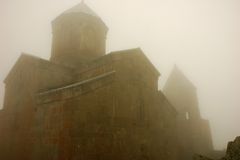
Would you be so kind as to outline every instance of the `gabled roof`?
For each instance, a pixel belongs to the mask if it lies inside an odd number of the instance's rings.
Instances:
[[[21,68],[29,62],[29,60],[28,62],[29,58],[36,58],[34,57],[33,57],[27,54],[23,53],[22,53],[15,63],[14,65],[9,72],[4,80],[4,83],[6,83],[11,79],[12,79],[13,76],[14,78],[15,73]]]
[[[75,6],[69,9],[64,12],[63,13],[63,14],[74,13],[82,13],[97,17],[100,17],[90,8],[82,1],[82,2]]]
[[[196,117],[197,113],[200,118],[199,107],[198,102],[197,89],[194,85],[184,74],[179,68],[175,65],[172,71],[172,72],[168,78],[167,81],[164,86],[163,91],[163,92],[166,96],[171,102],[173,104],[177,111],[182,112],[190,111],[190,109],[192,113],[193,111],[195,115],[195,119]]]
[[[196,87],[190,79],[183,73],[181,69],[179,69],[179,67],[175,64],[172,70],[164,87],[164,90],[167,90],[168,85],[174,85],[171,83],[176,83],[181,86],[182,89],[186,89],[190,90],[194,92],[196,92],[197,88]],[[186,88],[183,88],[184,87]]]
[[[150,69],[150,71],[152,71],[155,75],[160,76],[160,72],[158,70],[151,62],[140,48],[135,48],[126,50],[119,51],[115,51],[110,53],[110,55],[112,55],[114,59],[123,58],[131,58],[136,59],[140,61],[141,61],[147,65],[148,69]]]
[[[101,22],[106,29],[107,32],[108,28],[102,19],[89,7],[82,1],[82,2],[75,6],[65,11],[55,18],[52,22],[53,25],[56,21],[57,21],[63,18],[63,17],[67,17],[72,15],[76,16],[77,15],[90,16],[95,19]],[[87,18],[89,18],[88,16]]]
[[[100,22],[101,26],[104,27],[105,32],[109,31],[107,26],[101,18],[100,16],[99,16],[89,7],[82,1],[82,2],[75,6],[65,11],[59,15],[54,19],[53,18],[52,24],[53,26],[59,23],[58,22],[62,23],[62,19],[64,22],[65,23],[69,23],[68,20],[72,21],[73,19],[74,21],[77,20],[83,21],[94,20],[96,22]]]
[[[26,65],[30,67],[30,68],[35,67],[48,67],[49,71],[52,67],[53,70],[60,69],[61,71],[65,71],[65,73],[69,73],[72,69],[64,66],[59,65],[35,56],[29,55],[31,54],[22,53],[10,71],[6,77],[4,81],[4,83],[6,83],[13,78],[17,71],[23,70],[23,69]]]
[[[140,48],[135,48],[131,49],[118,51],[114,51],[109,53],[108,54],[101,57],[97,58],[96,59],[85,64],[86,65],[81,68],[79,68],[75,71],[78,73],[84,72],[91,69],[91,68],[95,68],[100,66],[105,65],[108,63],[110,63],[113,61],[123,59],[136,59],[136,61],[140,61],[144,63],[150,71],[157,76],[160,76],[160,74],[158,70],[156,68],[146,56]]]

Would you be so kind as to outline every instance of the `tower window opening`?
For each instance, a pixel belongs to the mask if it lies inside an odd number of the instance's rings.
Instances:
[[[189,120],[189,112],[186,112],[185,115],[186,120]]]

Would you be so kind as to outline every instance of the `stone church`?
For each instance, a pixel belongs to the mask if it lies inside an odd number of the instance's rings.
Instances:
[[[179,153],[176,132],[176,120],[177,112],[158,88],[158,79],[160,75],[158,71],[139,48],[117,51],[106,54],[105,49],[106,36],[108,29],[100,17],[91,10],[84,2],[64,12],[52,22],[52,50],[50,60],[45,60],[25,53],[20,56],[5,80],[5,91],[4,107],[0,112],[0,159],[11,160],[114,160],[176,160]]]

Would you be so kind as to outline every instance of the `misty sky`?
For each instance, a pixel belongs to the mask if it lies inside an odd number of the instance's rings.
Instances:
[[[159,70],[161,74],[159,83],[161,89],[166,81],[175,63],[194,84],[198,89],[199,103],[202,117],[210,120],[214,143],[215,148],[220,149],[226,148],[227,141],[233,140],[235,136],[240,135],[240,62],[240,0],[84,0],[103,20],[109,28],[107,40],[107,51],[110,51],[141,47],[146,55]],[[79,3],[80,0],[5,0],[0,0],[0,90],[0,107],[3,103],[4,87],[3,80],[21,53],[24,52],[44,58],[49,58],[51,45],[51,21],[62,12]]]

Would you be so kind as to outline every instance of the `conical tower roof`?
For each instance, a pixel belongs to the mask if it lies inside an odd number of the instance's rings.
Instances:
[[[69,9],[64,12],[63,13],[63,14],[74,13],[82,13],[97,17],[99,17],[95,12],[84,3],[84,1],[82,1],[82,2],[75,6]]]

